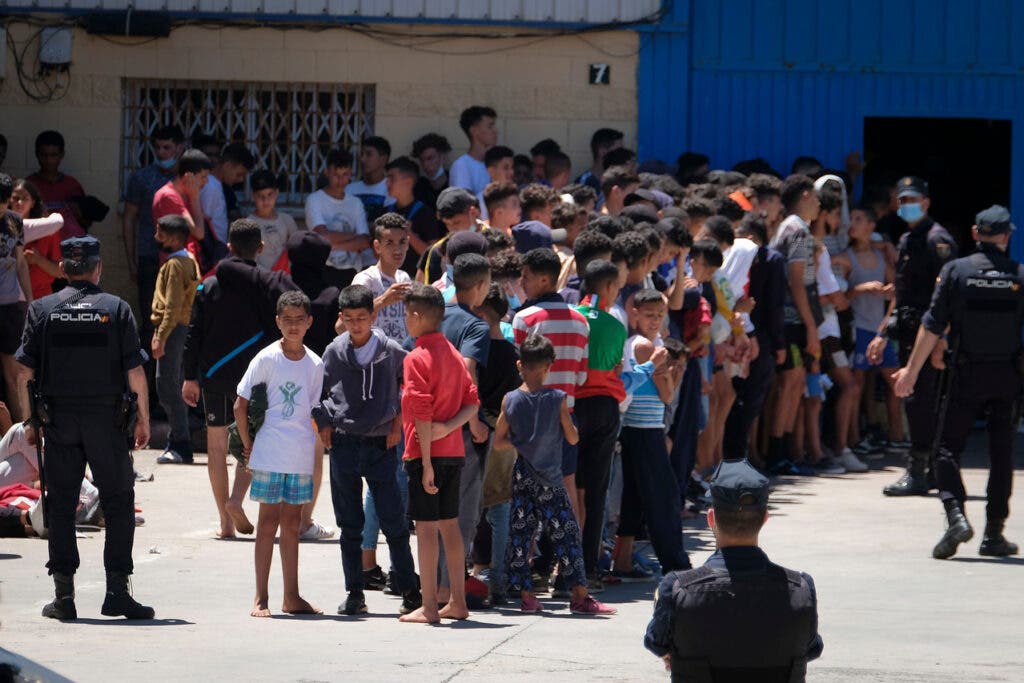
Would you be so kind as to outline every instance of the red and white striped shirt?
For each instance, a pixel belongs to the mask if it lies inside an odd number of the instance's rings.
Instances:
[[[548,339],[554,347],[555,358],[545,385],[566,392],[569,408],[573,406],[577,387],[585,383],[587,375],[589,328],[585,317],[567,304],[557,293],[548,293],[534,300],[516,314],[512,324],[515,344],[518,348],[531,333],[537,333]]]

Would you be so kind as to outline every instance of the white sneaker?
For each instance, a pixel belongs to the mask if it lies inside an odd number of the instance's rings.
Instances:
[[[868,465],[861,460],[854,454],[852,450],[848,448],[844,448],[838,459],[839,464],[843,466],[847,472],[852,472],[859,473],[869,471]]]
[[[300,534],[300,540],[319,540],[333,538],[335,534],[334,531],[325,527],[318,522],[313,520],[310,526]]]

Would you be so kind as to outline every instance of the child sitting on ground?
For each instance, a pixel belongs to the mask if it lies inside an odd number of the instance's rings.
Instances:
[[[283,338],[262,350],[253,358],[239,384],[233,410],[245,456],[253,476],[250,497],[260,505],[255,548],[256,594],[251,617],[270,617],[268,584],[275,537],[281,528],[280,549],[284,587],[282,611],[292,614],[318,614],[323,613],[301,597],[298,587],[298,547],[303,505],[313,499],[314,448],[317,436],[310,418],[313,406],[319,402],[323,381],[323,363],[319,357],[303,345],[303,337],[312,324],[310,299],[303,292],[287,291],[278,299],[276,321]],[[249,433],[248,406],[254,386],[264,382],[268,388],[268,405],[264,422],[254,441]]]
[[[522,612],[540,612],[542,607],[532,591],[530,559],[533,539],[539,523],[546,527],[555,555],[562,564],[561,576],[571,591],[570,611],[583,614],[614,614],[616,610],[602,604],[589,595],[581,545],[581,531],[562,480],[562,440],[577,444],[579,436],[570,416],[566,392],[544,385],[555,358],[555,348],[548,339],[538,334],[531,334],[520,344],[520,360],[517,365],[523,378],[523,385],[505,395],[494,438],[494,449],[514,447],[518,454],[514,467],[511,529],[506,554],[507,571],[511,588],[520,590]]]

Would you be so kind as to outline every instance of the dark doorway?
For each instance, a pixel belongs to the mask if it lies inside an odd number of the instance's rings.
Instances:
[[[891,183],[904,175],[918,175],[929,182],[931,197],[930,215],[952,232],[963,249],[971,245],[970,230],[977,212],[996,203],[1009,207],[1011,159],[1011,122],[1007,120],[985,119],[866,117],[864,124],[864,186]]]

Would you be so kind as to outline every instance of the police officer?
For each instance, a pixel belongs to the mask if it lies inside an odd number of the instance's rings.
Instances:
[[[712,506],[708,513],[708,524],[716,536],[718,549],[702,567],[666,574],[656,593],[654,615],[646,631],[645,646],[666,661],[674,682],[725,680],[797,682],[805,679],[807,662],[820,656],[824,645],[817,629],[816,593],[811,577],[771,563],[758,545],[758,534],[767,518],[769,481],[745,460],[723,460],[711,483]]]
[[[928,308],[937,277],[944,264],[957,256],[957,246],[949,232],[927,215],[930,201],[927,181],[916,177],[904,177],[897,183],[898,214],[909,226],[910,230],[901,236],[898,246],[895,282],[895,315],[889,320],[888,337],[898,342],[901,363],[906,364],[923,314]],[[888,496],[928,495],[929,479],[925,474],[933,454],[935,399],[938,387],[939,372],[934,366],[922,367],[916,392],[904,402],[909,427],[911,444],[907,459],[907,469],[898,481],[884,487],[883,493]],[[870,343],[867,355],[872,363],[880,362],[886,341],[879,335]]]
[[[1021,333],[1024,322],[1024,268],[1005,254],[1013,228],[1007,208],[995,205],[978,214],[972,232],[978,244],[978,252],[947,264],[942,270],[930,308],[924,316],[908,364],[894,375],[896,395],[905,396],[916,393],[928,358],[948,328],[954,375],[935,468],[940,497],[945,507],[948,527],[933,551],[933,557],[943,560],[954,555],[959,544],[972,538],[973,531],[964,514],[965,491],[959,464],[969,431],[980,408],[987,409],[990,457],[985,534],[978,553],[990,556],[1016,555],[1019,547],[1003,538],[1003,528],[1009,509],[1013,472],[1014,406],[1021,393]]]
[[[89,236],[62,241],[60,270],[69,283],[62,291],[34,301],[29,310],[22,343],[15,357],[23,366],[22,380],[35,379],[38,387],[37,414],[44,427],[47,454],[44,462],[47,496],[49,560],[47,567],[55,582],[55,599],[43,608],[43,616],[63,620],[76,618],[73,577],[80,563],[75,536],[75,515],[81,481],[88,463],[99,492],[106,528],[104,555],[107,589],[101,611],[105,616],[123,616],[130,619],[152,619],[154,609],[139,604],[129,595],[128,580],[133,570],[132,551],[135,526],[133,468],[126,431],[130,420],[130,390],[136,394],[138,414],[134,429],[134,447],[143,448],[149,441],[149,425],[147,387],[142,365],[147,356],[141,351],[137,328],[129,304],[97,287],[102,273],[99,241]]]

